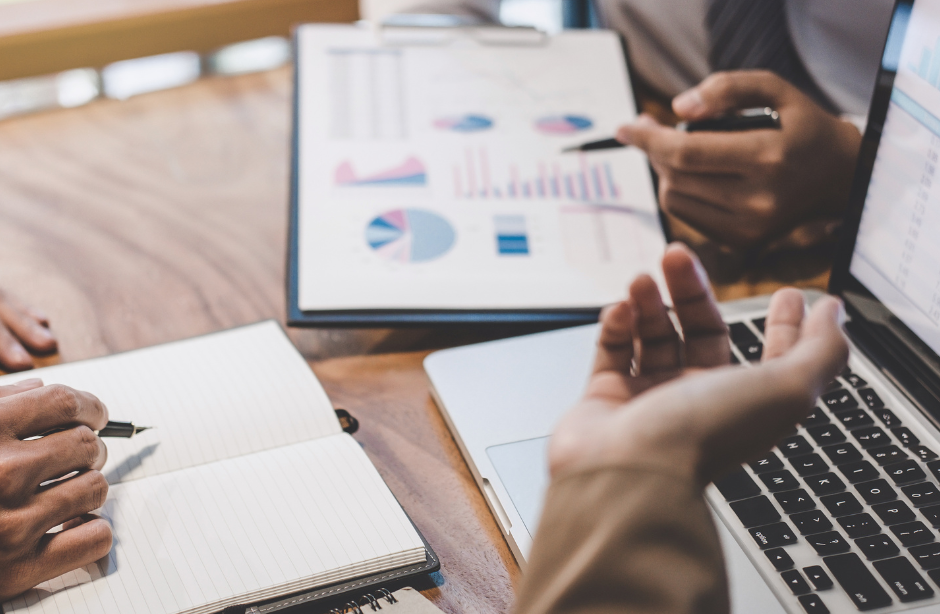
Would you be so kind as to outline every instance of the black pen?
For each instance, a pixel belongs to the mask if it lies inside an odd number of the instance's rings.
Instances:
[[[704,120],[689,122],[683,122],[677,125],[675,129],[686,132],[728,132],[767,129],[780,129],[781,125],[778,112],[770,108],[756,108],[743,110],[735,114]],[[615,138],[609,138],[563,149],[563,153],[594,151],[621,148],[626,146]]]
[[[124,438],[129,439],[140,433],[153,427],[136,426],[135,424],[128,422],[121,422],[109,421],[105,428],[97,432],[98,436],[104,438]]]

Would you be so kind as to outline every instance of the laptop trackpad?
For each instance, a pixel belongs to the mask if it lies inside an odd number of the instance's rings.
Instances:
[[[530,535],[534,536],[542,508],[543,500],[549,485],[548,462],[547,456],[549,437],[533,439],[492,446],[485,450],[512,502]]]

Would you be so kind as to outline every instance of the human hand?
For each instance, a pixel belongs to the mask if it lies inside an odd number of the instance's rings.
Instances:
[[[0,368],[12,372],[30,369],[35,366],[28,350],[38,354],[48,354],[56,351],[57,343],[49,327],[48,318],[40,312],[24,305],[8,294],[0,290]]]
[[[104,427],[109,419],[106,407],[95,396],[58,385],[44,386],[40,380],[28,380],[13,386],[0,386],[0,571],[0,602],[6,601],[44,581],[100,559],[110,551],[112,536],[108,522],[89,513],[105,504],[109,484],[100,471],[108,457],[106,447],[93,431]],[[64,525],[62,532],[48,533],[57,525]],[[40,485],[75,473],[70,477],[52,484]],[[39,439],[26,439],[62,429]]]
[[[558,425],[550,444],[549,457],[553,475],[604,466],[642,466],[706,485],[734,466],[762,456],[808,415],[822,389],[845,367],[849,347],[841,328],[843,309],[837,298],[820,299],[806,318],[802,293],[792,289],[780,290],[772,299],[766,325],[764,362],[756,368],[728,367],[731,343],[700,263],[686,246],[672,245],[663,257],[663,269],[682,335],[673,324],[651,277],[641,275],[630,287],[630,299],[605,310],[594,370],[584,397]]]
[[[751,247],[782,236],[803,223],[816,219],[840,218],[846,207],[862,136],[854,126],[825,111],[795,87],[769,71],[735,71],[714,74],[673,100],[673,110],[683,120],[692,121],[715,117],[746,108],[772,107],[779,112],[782,128],[731,133],[705,132],[687,133],[660,125],[652,118],[643,114],[634,125],[621,127],[617,139],[646,151],[659,177],[659,199],[663,209],[716,241],[738,247]]]

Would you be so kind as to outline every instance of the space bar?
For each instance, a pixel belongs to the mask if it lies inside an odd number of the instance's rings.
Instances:
[[[874,576],[855,553],[847,553],[823,558],[825,563],[859,610],[865,611],[889,605],[892,601],[891,597],[885,592]]]

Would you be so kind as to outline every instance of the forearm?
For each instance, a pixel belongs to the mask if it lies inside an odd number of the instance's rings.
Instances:
[[[729,608],[723,557],[715,528],[699,487],[675,477],[642,469],[612,467],[568,475],[552,483],[530,558],[530,565],[519,592],[515,614],[607,613],[656,614],[727,613]]]
[[[498,22],[500,0],[416,0],[402,12],[415,13],[446,14],[463,15],[478,18],[488,22]]]

